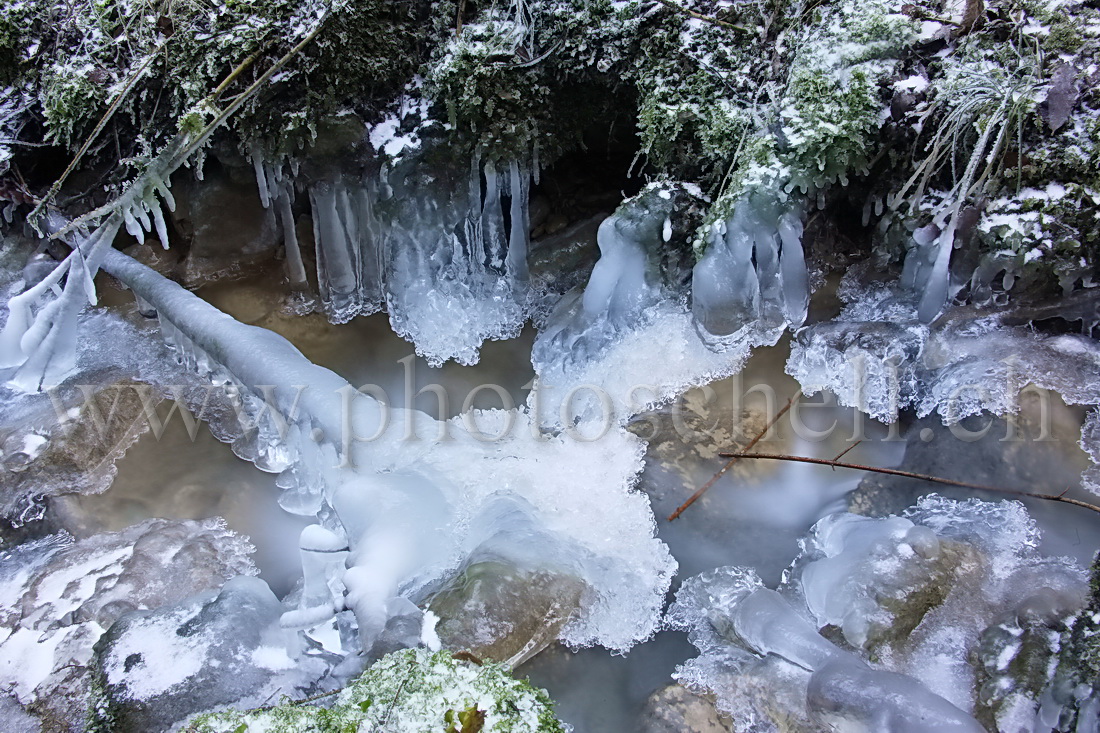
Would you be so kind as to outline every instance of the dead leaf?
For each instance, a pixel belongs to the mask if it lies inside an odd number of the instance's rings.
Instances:
[[[1039,106],[1040,114],[1053,133],[1061,128],[1068,120],[1079,97],[1079,92],[1077,82],[1077,69],[1069,64],[1062,64],[1054,71],[1046,98]]]

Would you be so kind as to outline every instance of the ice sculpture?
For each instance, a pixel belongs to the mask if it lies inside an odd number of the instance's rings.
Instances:
[[[102,266],[157,311],[164,336],[194,369],[238,390],[245,410],[257,423],[233,448],[263,469],[280,473],[281,505],[294,513],[318,516],[318,526],[307,529],[301,539],[305,577],[298,608],[282,617],[285,627],[308,628],[327,623],[345,608],[354,612],[362,650],[372,649],[392,617],[420,613],[409,604],[490,541],[498,552],[517,552],[533,526],[546,536],[538,562],[576,575],[589,589],[580,610],[562,630],[562,639],[578,645],[598,643],[621,651],[652,634],[675,564],[656,538],[647,498],[631,489],[642,464],[642,443],[622,429],[593,444],[543,436],[522,411],[476,411],[441,424],[419,411],[390,410],[384,414],[379,403],[328,370],[311,363],[285,339],[265,329],[244,325],[125,255],[111,251]],[[558,472],[545,472],[546,461],[562,467]],[[509,512],[496,510],[505,499]],[[501,546],[500,536],[514,537]]]
[[[746,729],[770,730],[769,721],[873,731],[984,730],[972,714],[1002,730],[1028,730],[1044,686],[1052,672],[1058,625],[1084,604],[1084,573],[1069,560],[1041,558],[1036,550],[1037,530],[1021,504],[1014,502],[949,501],[933,494],[902,515],[876,519],[841,513],[818,521],[777,591],[766,588],[752,570],[724,567],[685,581],[667,618],[671,626],[686,630],[701,656],[680,666],[675,677],[691,687],[715,692],[720,707]],[[1039,630],[1025,650],[1018,641],[1001,648],[990,633],[1014,618]],[[1036,680],[1029,674],[1015,679],[1007,663],[1022,653],[1018,668],[1043,670]],[[853,651],[846,651],[817,632],[820,628],[840,633]],[[998,679],[977,678],[972,662],[977,657]]]
[[[536,366],[564,361],[571,365],[581,366],[596,359],[625,333],[645,325],[647,309],[656,305],[668,289],[660,267],[660,250],[667,244],[666,225],[675,208],[675,199],[684,196],[678,191],[654,185],[635,198],[624,202],[615,213],[600,224],[597,234],[600,257],[582,294],[569,295],[559,303],[533,347],[532,359]]]
[[[692,186],[672,183],[655,183],[621,205],[614,215],[601,223],[597,236],[601,254],[585,287],[565,295],[552,312],[533,345],[532,360],[539,378],[539,388],[528,402],[542,425],[573,426],[578,420],[591,419],[622,423],[635,413],[675,397],[689,387],[727,376],[743,366],[750,347],[723,352],[712,351],[700,338],[685,300],[691,257],[687,236],[694,228],[700,192]],[[660,359],[653,358],[655,348],[660,348]]]
[[[845,729],[906,733],[936,730],[978,733],[984,729],[966,713],[905,675],[872,669],[862,659],[827,640],[777,592],[766,588],[750,569],[722,568],[685,581],[669,614],[671,625],[688,630],[693,643],[705,654],[713,654],[735,674],[751,675],[748,669],[760,663],[750,655],[780,658],[809,674],[784,674],[789,683],[792,676],[806,685],[804,704],[808,720]],[[697,679],[693,674],[699,670],[690,662],[679,669],[676,677],[686,684],[712,686],[718,692],[738,683],[712,678]],[[734,716],[735,724],[752,725],[743,717],[746,711],[731,704],[732,697],[719,697],[719,707]],[[738,656],[737,645],[752,653],[748,656]]]
[[[808,279],[801,241],[802,229],[801,215],[797,207],[770,192],[752,189],[738,200],[730,217],[711,226],[706,250],[694,269],[692,279],[692,308],[704,340],[716,348],[730,348],[736,344],[773,342],[786,326],[798,327],[805,321],[809,298]]]

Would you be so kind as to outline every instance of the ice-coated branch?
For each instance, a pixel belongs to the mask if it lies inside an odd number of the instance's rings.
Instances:
[[[328,14],[324,12],[300,42],[270,67],[247,89],[217,114],[212,122],[196,133],[180,132],[117,199],[66,224],[57,217],[50,217],[51,239],[78,240],[70,254],[44,281],[10,300],[8,320],[0,337],[0,366],[20,367],[9,383],[24,391],[38,391],[47,382],[57,382],[64,378],[75,365],[76,321],[84,299],[95,304],[94,278],[99,268],[99,260],[122,224],[142,244],[146,233],[155,232],[163,247],[170,246],[161,201],[172,211],[176,204],[169,190],[169,178],[197,149],[208,142],[213,132],[270,80],[274,73],[302,50],[319,32]],[[83,234],[93,224],[96,228],[90,237]],[[64,288],[59,287],[64,277]]]

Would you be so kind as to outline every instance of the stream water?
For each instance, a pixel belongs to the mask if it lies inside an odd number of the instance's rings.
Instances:
[[[736,464],[674,522],[667,517],[726,463],[717,453],[744,445],[765,427],[767,419],[798,393],[798,384],[783,372],[790,347],[786,338],[778,346],[758,349],[739,374],[690,391],[672,403],[634,417],[629,429],[649,442],[638,489],[649,496],[661,538],[680,566],[669,599],[682,579],[725,565],[751,566],[768,586],[775,586],[799,551],[799,539],[822,517],[845,508],[864,474],[798,463],[744,460]],[[230,526],[252,538],[262,578],[280,595],[290,590],[302,572],[294,539],[305,522],[278,509],[274,477],[241,460],[204,430],[193,440],[177,420],[159,439],[147,432],[119,463],[117,478],[105,494],[62,498],[62,511],[80,517],[87,534],[121,528],[147,517],[182,518],[225,517]],[[533,328],[514,340],[486,343],[478,365],[431,367],[391,330],[384,314],[358,318],[345,325],[332,326],[321,315],[297,316],[283,313],[276,275],[203,288],[201,296],[242,321],[274,330],[291,340],[312,362],[329,367],[355,385],[376,384],[396,406],[404,404],[413,388],[412,404],[438,417],[454,416],[465,406],[502,407],[502,395],[478,385],[500,385],[515,405],[525,401],[533,374],[530,359]],[[1052,393],[1035,393],[1023,407],[1026,416],[1046,407],[1052,430],[1046,440],[1003,440],[993,434],[980,441],[960,441],[936,423],[922,422],[889,427],[841,406],[827,393],[798,400],[755,447],[760,452],[831,458],[843,453],[846,461],[877,466],[901,465],[914,430],[920,432],[930,473],[1011,486],[1034,474],[1043,475],[1051,487],[1074,485],[1088,460],[1075,443],[1082,412],[1068,408]],[[516,673],[547,689],[557,702],[559,715],[579,733],[634,730],[648,697],[670,683],[674,668],[697,653],[680,631],[663,631],[619,657],[599,648],[571,651],[556,643],[520,667]],[[1100,544],[1100,533],[1086,513],[1074,507],[1029,500],[1026,505],[1043,532],[1043,554],[1069,556],[1086,565]],[[974,493],[948,489],[942,494],[964,496]]]

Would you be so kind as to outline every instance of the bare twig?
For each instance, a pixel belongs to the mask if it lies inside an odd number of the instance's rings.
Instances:
[[[660,3],[673,10],[687,15],[696,19],[723,27],[742,32],[751,32],[747,28],[720,20],[706,15],[701,14],[681,6],[670,0],[658,0]]]
[[[460,38],[462,33],[463,21],[463,17],[465,10],[466,0],[458,0],[456,18],[456,28],[455,32],[456,38]]]
[[[1100,507],[1086,502],[1065,497],[1064,493],[1059,495],[1046,494],[966,482],[913,472],[858,464],[841,462],[835,459],[823,459],[782,454],[762,454],[741,452],[739,453],[722,453],[721,456],[742,459],[766,459],[805,463],[857,470],[920,480],[958,487],[1040,499],[1064,503],[1084,508],[1100,513]]]
[[[739,458],[734,456],[705,484],[693,494],[668,517],[668,521],[674,521],[690,506],[696,501],[725,474]],[[794,401],[793,396],[787,403],[747,445],[744,450],[751,450],[791,407]],[[719,454],[723,457],[728,457],[733,454]]]
[[[845,455],[856,447],[862,442],[862,438],[851,445],[839,454],[834,457],[833,461],[838,461]]]

